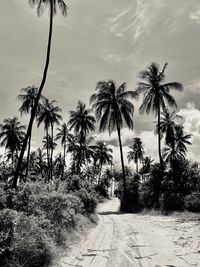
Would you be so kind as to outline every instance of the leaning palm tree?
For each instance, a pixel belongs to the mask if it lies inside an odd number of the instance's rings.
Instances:
[[[43,99],[43,104],[40,109],[40,111],[37,118],[38,122],[38,128],[43,121],[44,124],[44,128],[46,132],[46,137],[48,141],[47,135],[48,137],[49,133],[49,127],[51,130],[51,139],[54,140],[54,124],[55,124],[59,125],[62,118],[63,117],[59,114],[61,111],[61,110],[56,104],[56,100],[50,101],[46,98]],[[53,154],[53,148],[50,148],[50,144],[49,146],[47,141],[47,155],[49,166],[49,170],[50,179],[52,179],[52,171],[53,164],[52,166]]]
[[[139,160],[141,163],[144,157],[144,152],[145,154],[142,142],[140,138],[136,137],[134,139],[133,137],[133,142],[131,146],[128,147],[132,150],[130,152],[129,150],[127,157],[129,162],[132,161],[134,161],[136,165],[136,171],[138,174],[138,166]]]
[[[15,173],[13,181],[13,187],[16,187],[17,185],[18,178],[20,169],[23,159],[24,154],[27,144],[30,134],[31,136],[33,122],[34,120],[38,105],[42,92],[44,86],[46,81],[49,64],[50,59],[51,45],[52,38],[53,24],[53,18],[57,11],[57,5],[61,10],[62,14],[64,17],[67,13],[67,6],[64,1],[65,0],[29,0],[30,4],[34,7],[35,6],[37,6],[37,11],[38,15],[41,15],[45,7],[48,6],[50,10],[49,32],[47,49],[45,66],[41,83],[39,87],[37,96],[35,100],[34,106],[32,110],[30,119],[26,134],[23,143],[16,170]]]
[[[31,113],[32,110],[34,106],[35,101],[37,96],[38,90],[38,88],[34,86],[28,86],[30,87],[22,88],[21,90],[21,94],[18,95],[18,101],[19,99],[22,103],[21,107],[19,109],[21,115]],[[27,178],[29,166],[29,162],[31,143],[31,132],[29,137],[28,144],[27,156],[26,167],[26,171],[25,178]],[[36,116],[39,111],[40,107],[40,104],[38,104],[38,105],[36,113]]]
[[[92,106],[95,111],[96,118],[100,121],[99,130],[102,131],[108,130],[110,134],[115,130],[117,130],[119,142],[122,169],[122,173],[124,189],[124,196],[126,193],[126,181],[124,163],[123,152],[121,138],[121,130],[126,124],[129,129],[133,129],[133,117],[134,107],[132,103],[127,99],[130,97],[134,97],[135,93],[131,91],[126,91],[126,83],[122,83],[118,88],[114,81],[110,80],[108,81],[102,81],[98,82],[96,88],[97,92],[91,96],[90,101],[93,105]]]
[[[13,117],[15,118],[9,118],[4,120],[3,123],[0,128],[0,138],[1,142],[0,144],[1,146],[5,146],[5,148],[11,155],[12,162],[13,164],[15,160],[14,159],[18,158],[18,153],[21,148],[22,143],[25,135],[25,126],[21,124],[17,117]]]
[[[94,116],[91,115],[91,110],[86,108],[86,105],[80,101],[78,101],[77,107],[76,111],[70,111],[70,118],[68,122],[69,128],[69,130],[74,130],[74,133],[79,137],[78,139],[80,147],[79,160],[78,158],[77,166],[81,166],[80,165],[82,156],[82,149],[84,145],[86,138],[90,131],[94,131],[95,129],[95,124],[96,120],[95,120]],[[79,174],[80,170],[80,167],[79,167],[76,169],[77,173],[75,174]]]
[[[145,113],[148,114],[152,111],[157,117],[157,122],[158,128],[157,126],[158,136],[158,152],[159,156],[160,164],[162,164],[161,145],[161,138],[160,121],[161,111],[166,111],[166,105],[176,108],[177,106],[176,102],[174,98],[170,93],[170,90],[173,89],[181,91],[183,90],[182,84],[177,82],[163,83],[165,79],[165,75],[164,73],[167,66],[167,62],[161,71],[159,71],[159,65],[156,63],[152,63],[147,69],[140,72],[139,77],[145,82],[139,82],[136,92],[138,95],[143,94],[143,102],[139,109],[141,114]]]

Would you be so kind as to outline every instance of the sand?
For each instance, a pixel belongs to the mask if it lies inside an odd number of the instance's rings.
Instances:
[[[69,254],[61,259],[56,266],[65,267],[70,266],[89,267],[120,267],[136,266],[144,267],[155,266],[181,267],[200,266],[200,215],[196,215],[191,213],[174,213],[173,215],[167,216],[152,213],[128,214],[119,213],[119,201],[116,197],[100,205],[97,210],[99,218],[99,224],[89,232],[86,238],[82,239],[72,250]]]

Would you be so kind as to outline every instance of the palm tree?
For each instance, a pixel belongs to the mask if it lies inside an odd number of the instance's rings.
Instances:
[[[72,155],[72,169],[75,174],[80,174],[81,168],[84,165],[88,165],[92,160],[94,156],[95,152],[95,146],[93,145],[91,145],[91,140],[92,142],[93,138],[84,138],[84,142],[80,141],[81,137],[80,135],[76,135],[71,141],[69,144],[68,149],[67,151],[71,153]]]
[[[132,150],[128,152],[128,159],[129,163],[130,161],[134,161],[136,165],[136,171],[138,174],[138,165],[139,161],[142,162],[144,155],[144,150],[142,142],[140,138],[137,137],[133,138],[133,142],[131,147],[130,145],[129,148]]]
[[[113,159],[112,152],[113,152],[111,148],[107,148],[109,147],[102,141],[98,141],[100,142],[97,142],[95,147],[96,155],[97,160],[98,158],[99,166],[99,176],[98,183],[100,182],[101,174],[103,165],[109,164],[111,163]]]
[[[95,111],[96,118],[100,121],[99,131],[105,131],[107,128],[110,134],[115,130],[117,130],[119,142],[120,152],[121,158],[122,172],[124,188],[124,194],[126,194],[126,181],[124,164],[123,153],[121,138],[121,130],[126,124],[129,129],[133,129],[133,117],[134,107],[132,103],[127,99],[130,97],[134,97],[135,93],[131,91],[126,91],[126,83],[121,84],[118,89],[114,81],[110,80],[108,81],[101,81],[97,83],[96,89],[98,92],[92,95],[89,102],[93,103],[93,108]]]
[[[179,115],[174,111],[170,113],[167,109],[163,112],[161,112],[160,127],[160,129],[161,139],[165,133],[165,144],[169,145],[170,143],[173,147],[174,146],[175,134],[175,129],[176,125],[175,120],[178,119],[182,119],[182,116]],[[156,134],[158,134],[158,123],[156,126]]]
[[[48,5],[50,10],[49,32],[48,39],[47,51],[46,56],[46,60],[41,83],[39,87],[37,96],[35,100],[34,106],[32,110],[30,119],[26,134],[23,143],[16,170],[15,173],[13,181],[13,187],[16,187],[20,169],[23,159],[24,154],[27,144],[30,134],[31,136],[33,122],[35,117],[38,105],[42,92],[44,86],[46,81],[49,64],[50,59],[51,45],[52,38],[53,24],[53,18],[57,11],[57,5],[61,10],[64,17],[67,13],[67,7],[64,1],[62,0],[29,0],[30,4],[34,7],[35,6],[37,6],[37,11],[38,15],[41,15],[45,7]]]
[[[152,159],[150,159],[152,158],[147,156],[143,158],[143,164],[142,168],[141,168],[139,173],[143,175],[149,173],[151,168],[151,166],[154,160]]]
[[[73,136],[69,131],[67,127],[66,123],[63,123],[60,128],[57,128],[58,133],[57,134],[55,140],[59,140],[60,138],[61,142],[61,146],[62,145],[64,150],[63,153],[63,165],[62,176],[63,178],[64,168],[66,164],[65,158],[66,156],[66,151],[67,143],[70,143],[72,141],[73,137]]]
[[[30,113],[32,110],[37,96],[38,90],[38,88],[34,86],[28,86],[30,87],[22,88],[21,91],[22,93],[18,95],[18,101],[19,99],[22,103],[21,108],[20,106],[19,110],[21,114],[21,115]],[[28,172],[29,162],[31,143],[31,132],[29,137],[28,144],[27,158],[26,167],[26,171],[25,178],[27,178]],[[39,111],[40,107],[40,104],[38,104],[37,110],[36,112],[36,116]],[[42,96],[41,97],[42,99]]]
[[[161,110],[166,112],[166,104],[171,107],[177,107],[176,101],[175,101],[174,97],[170,95],[170,90],[173,89],[181,91],[183,90],[182,84],[177,82],[163,83],[165,79],[165,75],[164,73],[167,66],[167,63],[164,64],[162,71],[159,71],[159,65],[156,63],[152,63],[147,69],[140,72],[139,75],[140,78],[146,82],[139,82],[136,92],[138,95],[143,94],[143,102],[139,110],[141,114],[145,113],[148,114],[152,111],[157,117],[157,122],[158,128],[157,126],[158,138],[158,152],[159,156],[160,164],[162,164],[161,145],[161,137],[160,122]]]
[[[76,111],[70,111],[70,118],[68,123],[69,127],[69,130],[74,130],[75,135],[79,135],[78,142],[79,140],[80,149],[79,158],[76,160],[78,160],[77,164],[78,168],[76,170],[78,175],[80,171],[82,152],[83,145],[85,142],[87,134],[89,134],[90,131],[94,131],[95,129],[95,118],[91,115],[91,111],[90,109],[86,109],[86,105],[83,102],[79,101],[78,102]]]
[[[56,101],[54,100],[50,102],[47,98],[44,98],[43,102],[43,106],[42,104],[37,120],[38,120],[38,128],[43,121],[44,125],[44,128],[46,132],[46,137],[47,143],[46,147],[47,151],[47,157],[48,165],[50,170],[49,173],[50,177],[48,178],[52,179],[52,169],[53,151],[53,147],[50,148],[50,144],[49,146],[48,141],[49,132],[49,128],[51,128],[51,139],[54,140],[54,133],[53,129],[54,125],[55,124],[59,125],[62,118],[62,116],[58,113],[62,111],[61,110],[56,104]]]
[[[44,161],[46,155],[43,151],[43,150],[39,148],[40,149],[37,149],[36,159],[36,163],[38,167],[39,173],[43,177],[44,172],[43,171],[46,165],[45,159]]]
[[[1,141],[0,145],[3,146],[5,146],[5,149],[9,151],[10,154],[11,152],[12,158],[12,163],[14,163],[14,158],[17,157],[18,157],[18,153],[21,148],[22,143],[25,135],[24,130],[25,130],[25,126],[20,123],[17,117],[12,117],[14,118],[9,118],[4,120],[3,123],[0,128],[0,137]]]
[[[186,145],[191,145],[191,142],[188,140],[193,136],[190,134],[184,135],[183,128],[183,126],[179,125],[175,125],[175,130],[174,141],[168,144],[167,145],[167,146],[163,148],[163,157],[167,164],[173,162],[174,159],[185,159],[186,153],[187,153],[187,149]]]

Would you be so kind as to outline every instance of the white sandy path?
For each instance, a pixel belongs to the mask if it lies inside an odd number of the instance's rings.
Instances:
[[[190,215],[170,216],[154,215],[132,214],[122,214],[118,212],[119,208],[119,200],[115,198],[102,204],[98,208],[99,224],[89,233],[86,239],[81,241],[80,244],[71,251],[69,256],[64,257],[56,266],[65,267],[69,266],[90,267],[121,267],[136,266],[145,267],[155,266],[181,267],[200,266],[200,215],[192,219]]]

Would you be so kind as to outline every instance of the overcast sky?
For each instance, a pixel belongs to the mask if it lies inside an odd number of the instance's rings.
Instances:
[[[189,150],[189,158],[200,161],[200,94],[200,4],[198,0],[100,0],[71,0],[67,2],[69,9],[67,18],[62,18],[59,13],[55,19],[50,67],[47,80],[43,94],[49,98],[57,100],[58,104],[62,109],[64,121],[69,119],[69,110],[74,110],[78,99],[88,103],[88,99],[94,91],[96,83],[100,80],[113,79],[119,84],[126,81],[128,89],[132,90],[136,88],[138,80],[137,73],[152,62],[157,62],[162,66],[165,62],[169,63],[166,73],[166,80],[182,82],[184,86],[184,92],[174,94],[181,113],[184,117],[185,131],[193,134],[193,145]],[[39,86],[44,65],[49,21],[47,15],[38,18],[35,11],[28,4],[28,0],[0,0],[0,123],[5,117],[19,116],[18,109],[20,104],[16,99],[20,89],[32,85]],[[156,157],[157,140],[153,133],[155,117],[140,116],[138,112],[139,102],[134,102],[135,107],[134,122],[134,131],[129,131],[125,128],[122,133],[125,155],[131,140],[135,135],[141,137],[144,143],[147,154]],[[114,132],[110,139],[106,133],[100,134],[96,133],[96,139],[109,140],[114,151],[115,163],[119,161],[119,150],[117,144],[117,136]],[[34,129],[32,146],[36,148],[41,145],[43,129],[38,130]],[[23,124],[27,124],[28,116],[22,118]]]

